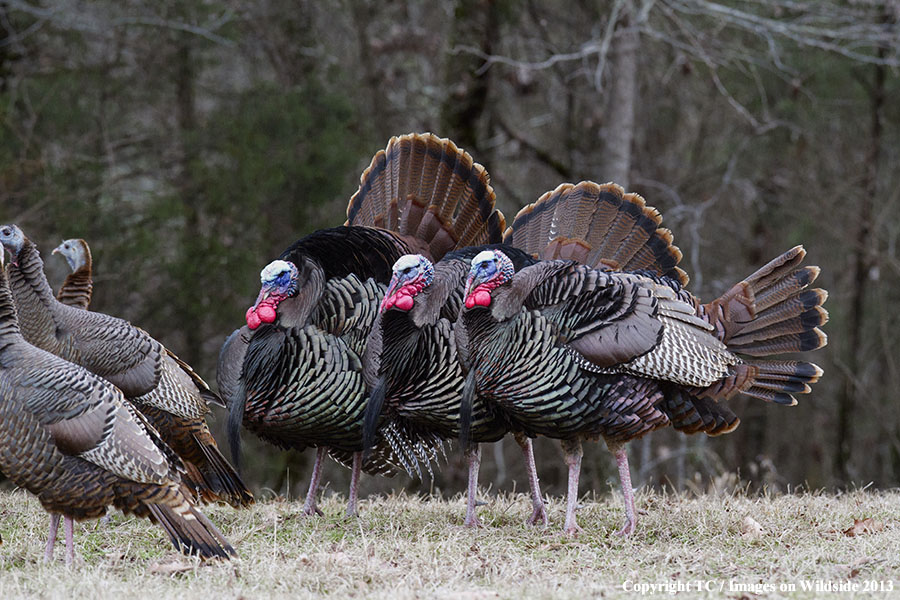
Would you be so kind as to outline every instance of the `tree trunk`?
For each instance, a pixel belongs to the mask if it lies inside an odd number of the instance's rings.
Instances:
[[[446,98],[441,108],[441,135],[449,137],[472,154],[479,157],[479,162],[485,163],[484,152],[478,147],[481,136],[480,121],[487,107],[487,99],[490,86],[489,70],[479,71],[485,64],[485,59],[468,52],[458,52],[447,57],[445,74]],[[475,47],[486,56],[492,54],[494,40],[497,36],[499,19],[497,3],[491,0],[459,0],[456,5],[449,47],[453,49],[464,47]]]
[[[638,92],[638,54],[640,43],[639,32],[635,22],[636,11],[633,0],[626,0],[623,5],[610,48],[610,57],[608,81],[607,120],[601,131],[600,141],[602,150],[601,155],[600,176],[603,180],[615,182],[628,189],[635,127],[635,108]]]
[[[185,221],[182,244],[184,265],[198,264],[196,258],[202,250],[200,232],[199,195],[200,191],[192,174],[192,162],[196,159],[193,137],[197,124],[195,93],[195,73],[190,42],[186,36],[180,40],[176,56],[176,113],[179,137],[180,153],[178,172],[176,184],[184,209]],[[201,356],[203,336],[200,316],[203,312],[198,306],[196,310],[178,312],[183,318],[179,328],[185,336],[184,356],[188,362],[198,362]],[[192,270],[189,266],[187,272]]]
[[[871,116],[869,145],[864,172],[863,195],[859,203],[859,219],[855,241],[852,286],[851,291],[847,354],[845,361],[847,366],[844,384],[838,400],[838,421],[835,463],[836,475],[845,485],[854,478],[850,460],[854,438],[853,423],[855,410],[864,391],[859,384],[861,374],[860,370],[865,363],[861,356],[865,350],[862,346],[866,295],[870,269],[873,265],[873,250],[871,240],[873,228],[873,205],[878,193],[878,180],[883,128],[883,115],[885,100],[885,84],[887,68],[882,64],[874,65],[874,80],[869,90]],[[882,45],[876,54],[883,59],[886,55],[886,50]]]

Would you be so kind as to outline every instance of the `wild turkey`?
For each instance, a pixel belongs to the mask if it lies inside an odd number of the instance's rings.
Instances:
[[[221,402],[191,368],[145,332],[120,319],[85,310],[82,304],[89,303],[91,275],[90,251],[85,243],[63,243],[58,248],[79,276],[68,278],[59,294],[62,298],[77,300],[79,308],[63,304],[54,298],[37,248],[16,225],[0,226],[0,240],[16,261],[9,268],[13,292],[21,319],[23,335],[28,342],[82,366],[120,387],[127,397],[153,425],[182,460],[187,471],[183,478],[205,502],[224,501],[238,507],[253,501],[252,495],[228,462],[220,453],[205,421],[209,401]]]
[[[435,264],[422,255],[404,255],[393,265],[393,273],[365,349],[364,372],[371,394],[366,410],[364,429],[365,446],[369,446],[377,430],[387,424],[403,432],[407,439],[455,439],[459,437],[460,404],[465,375],[457,356],[452,327],[462,303],[462,293],[471,258],[488,245],[453,251]],[[480,460],[479,442],[497,442],[508,432],[509,425],[476,399],[473,409],[473,424],[467,445],[464,449],[469,469],[467,511],[464,524],[472,528],[480,524],[475,512],[475,498]],[[515,438],[523,452],[531,488],[533,509],[529,524],[548,521],[540,493],[530,438],[516,431]],[[523,266],[534,263],[534,259],[515,248],[506,248]]]
[[[57,298],[61,303],[78,308],[87,309],[91,302],[93,285],[92,278],[92,259],[90,249],[86,241],[82,239],[66,239],[53,250],[52,254],[59,254],[66,260],[72,271],[66,278],[57,294]]]
[[[462,294],[471,259],[483,249],[501,247],[493,244],[454,251],[435,264],[422,255],[405,255],[395,262],[392,276],[367,343],[364,359],[364,371],[371,395],[366,411],[364,438],[368,446],[378,429],[388,422],[410,438],[451,440],[458,438],[462,395],[465,374],[458,358],[452,327],[462,305]],[[472,410],[473,416],[465,452],[469,469],[467,509],[464,525],[474,527],[481,525],[475,510],[480,454],[479,443],[496,442],[510,430],[510,424],[488,405],[475,398]],[[532,497],[532,513],[527,522],[533,524],[548,522],[535,467],[531,439],[518,430],[513,430],[514,436],[523,453]],[[514,259],[520,268],[536,262],[529,255],[512,247],[503,246],[505,252]]]
[[[453,248],[500,241],[504,225],[503,215],[494,209],[486,172],[450,141],[430,134],[411,134],[391,139],[385,150],[378,152],[360,178],[360,188],[349,201],[346,226],[318,231],[295,242],[261,272],[261,292],[246,316],[247,326],[230,335],[220,354],[219,384],[231,406],[229,428],[233,451],[237,457],[240,423],[262,438],[283,448],[318,448],[304,513],[317,513],[316,494],[325,453],[353,469],[347,513],[356,514],[359,471],[390,475],[398,466],[421,475],[419,462],[428,466],[442,448],[438,440],[412,442],[390,426],[381,429],[371,454],[362,460],[363,413],[367,396],[360,357],[394,263],[402,255],[416,251],[437,260]]]
[[[688,277],[676,266],[682,254],[672,244],[671,233],[659,227],[662,218],[637,195],[624,195],[619,186],[587,183],[562,186],[519,212],[504,241],[525,248],[545,248],[542,258],[572,257],[600,269],[566,260],[545,260],[517,271],[502,251],[484,251],[473,259],[466,286],[465,301],[456,329],[461,358],[470,366],[471,392],[492,403],[525,432],[562,439],[569,471],[566,532],[576,534],[575,508],[582,439],[602,436],[617,459],[625,497],[626,522],[619,534],[631,534],[637,522],[624,443],[668,424],[688,433],[703,431],[712,436],[731,431],[739,421],[721,400],[741,393],[782,404],[795,404],[792,393],[807,393],[823,371],[809,362],[742,359],[813,350],[826,344],[826,336],[817,328],[827,321],[824,290],[808,289],[820,270],[816,267],[798,267],[805,254],[799,245],[774,260],[712,302],[704,305],[682,288]],[[463,436],[470,415],[462,413]]]
[[[27,343],[21,334],[4,264],[5,253],[0,250],[0,470],[16,484],[34,493],[51,516],[45,559],[51,560],[60,517],[65,516],[66,561],[70,566],[74,560],[73,521],[102,516],[110,505],[140,516],[148,517],[164,529],[177,549],[206,558],[234,556],[235,551],[218,530],[191,503],[180,480],[180,461],[112,384],[86,370]]]

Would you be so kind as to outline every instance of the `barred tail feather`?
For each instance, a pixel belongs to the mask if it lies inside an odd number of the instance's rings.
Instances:
[[[201,450],[206,460],[201,469],[207,488],[215,492],[217,500],[223,501],[235,507],[247,506],[254,502],[254,497],[235,469],[220,452],[211,436],[205,442],[194,435],[194,441]]]
[[[819,328],[828,322],[828,313],[823,305],[829,295],[824,289],[809,289],[821,270],[814,266],[800,266],[806,254],[802,246],[796,246],[771,261],[712,302],[698,307],[698,315],[713,325],[717,335],[730,351],[750,357],[767,357],[787,353],[813,351],[827,345],[827,335]],[[816,382],[823,372],[818,366],[808,362],[749,359],[735,367],[730,376],[697,393],[709,397],[727,397],[738,392],[771,402],[791,405],[797,402],[792,394],[809,393],[811,384]]]
[[[717,402],[713,399],[695,396],[680,388],[666,389],[665,398],[660,407],[670,420],[674,428],[687,434],[704,433],[710,436],[721,435],[732,431],[738,427],[740,420],[734,412],[723,402]]]
[[[198,556],[205,559],[214,558],[228,559],[232,556],[236,556],[236,551],[218,529],[199,511],[185,501],[178,508],[159,504],[148,504],[147,507],[154,519],[165,531],[176,548],[186,554]]]
[[[431,134],[408,134],[391,138],[385,150],[379,151],[361,177],[359,189],[349,202],[347,212],[347,224],[378,227],[391,230],[410,242],[411,247],[429,254],[433,260],[438,260],[451,249],[486,243],[500,243],[505,225],[504,215],[494,208],[495,196],[485,169],[451,141]]]
[[[727,377],[706,388],[691,388],[689,392],[699,397],[716,399],[727,398],[740,393],[778,404],[795,405],[797,401],[792,394],[811,392],[810,385],[817,382],[823,373],[822,369],[815,364],[803,361],[752,360],[735,365],[732,373]]]
[[[576,184],[563,184],[541,196],[536,202],[521,209],[504,236],[504,242],[515,246],[543,259],[565,258],[596,267],[604,267],[620,270],[646,270],[677,280],[683,285],[688,281],[687,275],[677,266],[682,257],[680,250],[674,245],[671,231],[660,226],[663,218],[656,209],[647,205],[643,197],[632,193],[626,194],[621,187],[613,183],[599,185],[588,180]]]

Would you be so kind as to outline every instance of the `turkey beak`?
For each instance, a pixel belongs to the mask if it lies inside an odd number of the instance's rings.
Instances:
[[[259,304],[265,300],[271,295],[271,291],[267,287],[263,287],[260,291],[258,296],[252,308],[255,309],[259,306]]]
[[[398,274],[394,273],[390,281],[380,304],[380,312],[384,312],[386,309],[386,304],[388,300],[397,290],[400,286],[400,278]]]
[[[483,278],[479,276],[479,272],[472,270],[468,276],[464,293],[463,298],[468,298],[472,291],[479,285],[483,282]]]

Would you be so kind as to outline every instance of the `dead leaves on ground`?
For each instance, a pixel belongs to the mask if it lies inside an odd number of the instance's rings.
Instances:
[[[846,529],[840,530],[834,529],[830,529],[824,532],[827,535],[834,535],[841,534],[847,537],[856,537],[864,535],[880,533],[885,530],[885,523],[871,518],[855,519],[853,525]],[[757,540],[766,535],[765,529],[754,519],[749,515],[744,517],[739,529],[741,537],[749,541]]]
[[[755,540],[761,538],[765,533],[761,525],[754,519],[748,515],[743,520],[740,527],[741,537],[750,540]]]
[[[854,537],[866,534],[878,533],[884,530],[885,526],[883,522],[875,520],[871,518],[866,518],[864,519],[854,519],[854,523],[850,528],[843,530],[843,534],[849,537]]]

